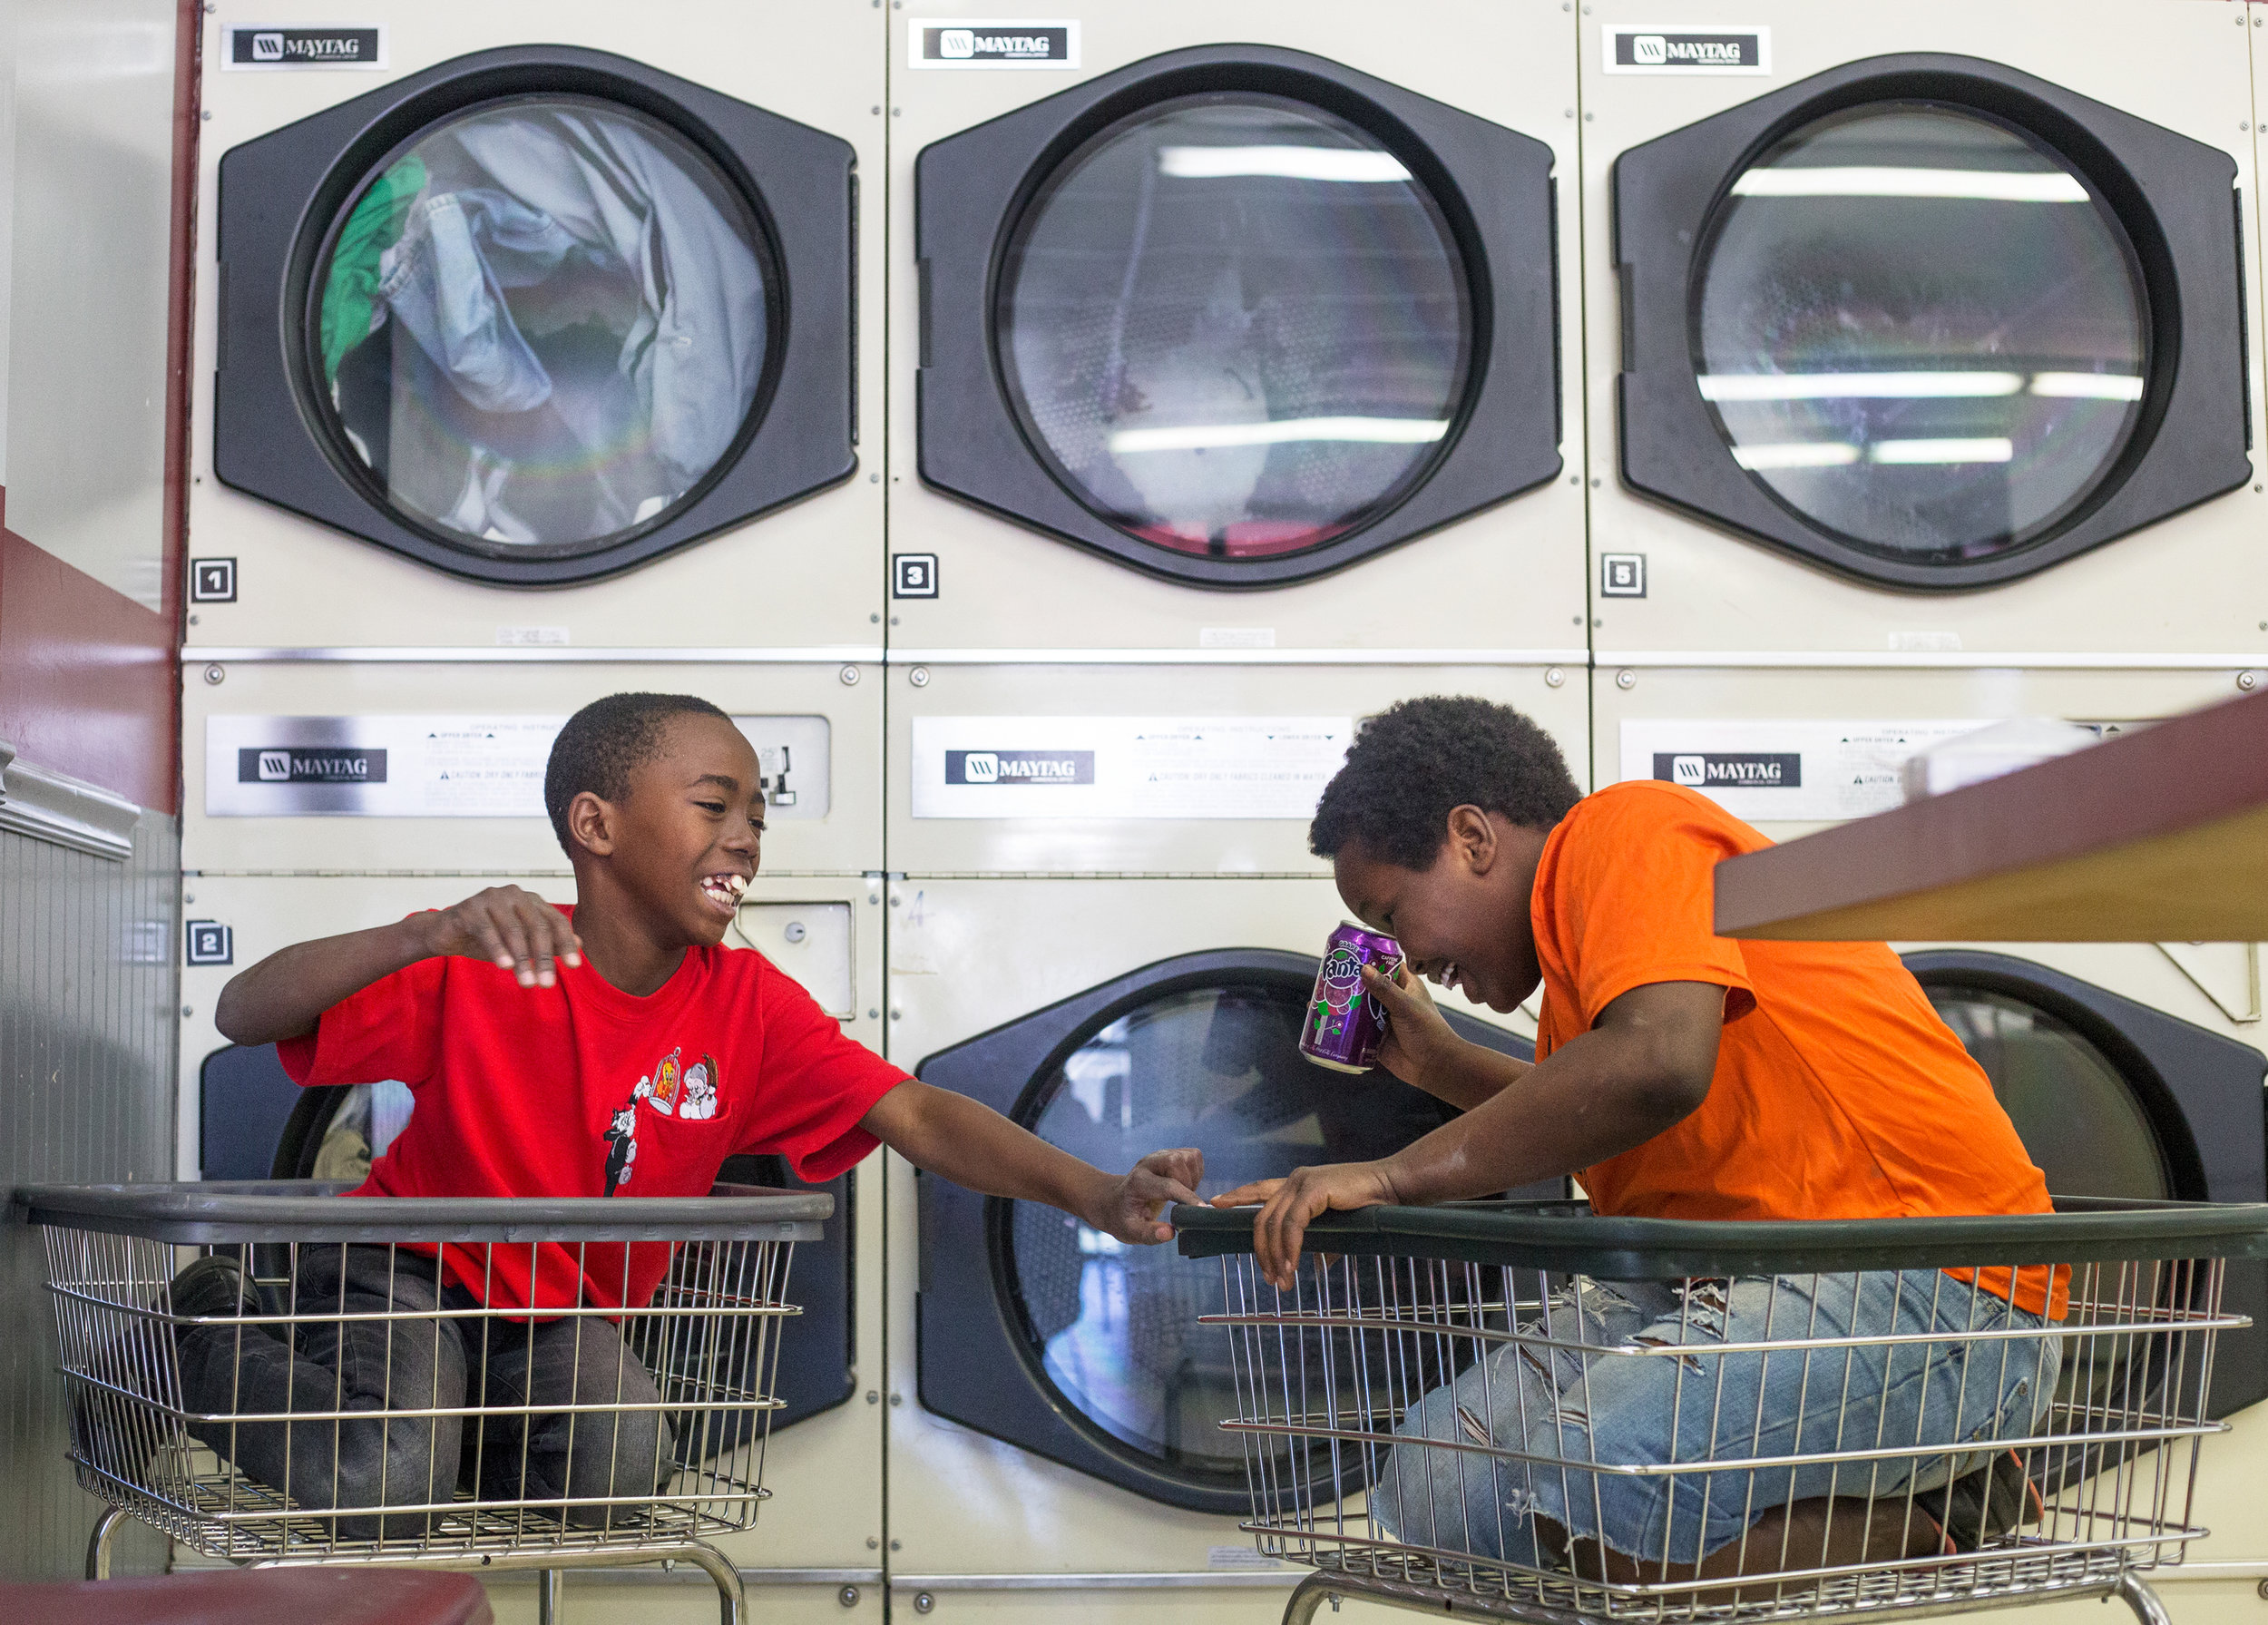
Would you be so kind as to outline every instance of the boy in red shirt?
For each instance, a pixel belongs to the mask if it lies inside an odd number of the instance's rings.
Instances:
[[[970,1100],[924,1084],[847,1038],[804,990],[759,954],[719,946],[758,860],[764,810],[756,754],[724,711],[694,697],[620,693],[583,708],[562,729],[546,770],[546,807],[575,871],[579,905],[562,909],[513,886],[489,888],[451,908],[285,949],[233,978],[215,1011],[219,1029],[238,1044],[276,1043],[287,1072],[305,1086],[404,1081],[416,1110],[356,1195],[485,1197],[702,1197],[731,1155],[777,1151],[803,1180],[826,1181],[885,1142],[918,1166],[990,1195],[1051,1203],[1126,1243],[1168,1240],[1163,1206],[1193,1199],[1203,1160],[1195,1149],[1154,1152],[1121,1178],[1106,1175]],[[643,1307],[669,1268],[665,1244],[444,1249],[435,1269],[417,1271],[383,1248],[305,1248],[296,1288],[298,1313],[422,1313],[486,1307],[524,1312],[504,1321],[441,1317],[308,1325],[298,1348],[222,1324],[191,1326],[178,1338],[187,1409],[241,1413],[575,1404],[634,1407],[488,1419],[485,1437],[464,1441],[454,1419],[232,1424],[205,1441],[306,1508],[433,1507],[449,1503],[463,1463],[482,1463],[483,1493],[564,1509],[572,1521],[603,1520],[609,1501],[652,1495],[675,1471],[654,1381],[606,1318],[544,1311]],[[257,1314],[233,1260],[200,1259],[174,1283],[177,1316]],[[340,1518],[350,1537],[379,1532],[377,1518]],[[421,1529],[423,1513],[386,1519],[387,1535]]]
[[[1264,1273],[1289,1287],[1307,1221],[1327,1210],[1476,1198],[1559,1175],[1578,1175],[1596,1213],[1698,1220],[1834,1219],[2048,1211],[2046,1186],[1983,1074],[1886,945],[1733,941],[1714,935],[1713,867],[1770,843],[1705,797],[1666,782],[1627,781],[1582,798],[1551,739],[1523,715],[1474,698],[1407,700],[1366,721],[1321,800],[1310,837],[1354,915],[1400,941],[1407,968],[1393,980],[1363,972],[1391,1018],[1381,1063],[1463,1114],[1387,1159],[1300,1170],[1215,1198],[1222,1207],[1261,1201],[1254,1243]],[[1948,1485],[1959,1457],[1950,1449],[1909,1483],[1918,1457],[1866,1469],[1650,1475],[1527,1470],[1520,1459],[1628,1463],[1816,1453],[1837,1436],[1966,1444],[2027,1434],[2055,1388],[2059,1344],[2040,1333],[2064,1313],[2060,1278],[2037,1268],[1951,1273],[1921,1292],[1894,1273],[1691,1283],[1592,1283],[1567,1304],[1589,1347],[1754,1341],[1787,1336],[1791,1304],[1811,1336],[1901,1334],[1894,1356],[1856,1362],[1823,1403],[1804,1356],[1720,1356],[1704,1375],[1740,1437],[1720,1442],[1711,1405],[1677,1404],[1677,1361],[1598,1358],[1504,1344],[1410,1410],[1402,1436],[1503,1450],[1501,1458],[1422,1445],[1388,1454],[1370,1513],[1403,1542],[1543,1567],[1576,1552],[1585,1573],[1623,1581],[1707,1578],[1851,1561],[1973,1546],[2014,1528],[2026,1493],[2011,1455]],[[1509,1013],[1542,986],[1534,1064],[1458,1039],[1418,976]],[[2014,1334],[1972,1361],[1963,1339],[1993,1327]]]

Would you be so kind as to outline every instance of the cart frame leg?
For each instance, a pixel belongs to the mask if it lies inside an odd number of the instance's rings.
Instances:
[[[110,1578],[112,1538],[118,1524],[126,1515],[122,1508],[107,1505],[98,1519],[89,1537],[84,1563],[85,1578],[90,1581],[103,1581]]]
[[[560,1625],[563,1589],[563,1571],[558,1569],[547,1568],[537,1571],[537,1596],[539,1625]]]
[[[1282,1625],[1308,1625],[1325,1599],[1335,1601],[1338,1591],[1334,1576],[1322,1571],[1311,1574],[1295,1588],[1287,1602],[1282,1619]]]
[[[2163,1601],[2149,1584],[2136,1571],[2129,1571],[2122,1576],[2115,1593],[2130,1607],[2141,1625],[2172,1625],[2171,1617]]]
[[[745,1588],[738,1568],[721,1553],[704,1542],[693,1542],[683,1554],[705,1570],[716,1585],[719,1595],[720,1625],[740,1625],[745,1612]]]

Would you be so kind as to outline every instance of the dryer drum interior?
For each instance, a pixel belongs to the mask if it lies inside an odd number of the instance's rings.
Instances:
[[[2268,1197],[2268,1162],[2263,1162],[2263,1055],[2253,1048],[2052,970],[2008,954],[1937,950],[1905,956],[1938,1011],[1982,1069],[2057,1199],[2258,1202]],[[2072,1403],[2151,1391],[2176,1375],[2194,1384],[2199,1373],[2168,1371],[2169,1346],[2162,1337],[2090,1339],[2087,1366],[2061,1373],[2059,1398]],[[2224,1339],[2215,1356],[2207,1409],[2219,1418],[2268,1395],[2268,1356],[2250,1337]],[[2195,1277],[2181,1266],[2129,1266],[2122,1292],[2145,1310],[2191,1290]],[[2268,1305],[2268,1268],[2238,1260],[2227,1266],[2223,1307],[2258,1318]]]
[[[462,575],[529,584],[584,579],[619,570],[844,476],[850,467],[850,148],[838,140],[620,57],[568,48],[519,47],[459,58],[230,150],[221,160],[221,341],[216,388],[215,469],[229,484]]]
[[[1952,588],[2011,579],[2145,525],[2249,479],[2241,258],[2233,160],[2225,153],[2004,66],[1967,58],[1911,56],[1851,64],[1630,150],[1615,167],[1617,253],[1627,303],[1621,403],[1625,477],[1635,487],[1843,572],[1896,586]]]
[[[1161,1502],[1214,1512],[1244,1507],[1249,1441],[1217,1430],[1235,1396],[1229,1328],[1198,1324],[1225,1307],[1219,1270],[1161,1247],[1127,1246],[1041,1204],[987,1200],[924,1179],[919,1358],[923,1402],[929,1409]],[[1386,1156],[1447,1121],[1451,1110],[1381,1071],[1350,1077],[1313,1065],[1295,1048],[1316,962],[1300,954],[1247,951],[1189,955],[1162,963],[930,1058],[919,1070],[924,1080],[985,1099],[1047,1140],[1104,1168],[1122,1168],[1162,1146],[1194,1145],[1206,1154],[1206,1195],[1310,1164]],[[1342,1473],[1328,1496],[1360,1488],[1361,1452],[1286,1451],[1272,1465],[1277,1473]],[[1349,1338],[1315,1380],[1385,1389],[1352,1363],[1379,1353]],[[1465,1035],[1510,1052],[1530,1052],[1513,1034],[1452,1013]]]
[[[918,253],[923,263],[922,471],[932,484],[1158,575],[1214,585],[1266,585],[1319,574],[1553,476],[1559,468],[1551,156],[1541,143],[1318,57],[1261,47],[1202,47],[1150,58],[929,146],[917,162]]]
[[[218,1121],[218,1108],[241,1113],[250,1126],[244,1133],[208,1132],[204,1167],[207,1178],[267,1178],[360,1181],[407,1123],[415,1107],[410,1090],[398,1083],[299,1089],[284,1072],[272,1045],[217,1051],[203,1067],[208,1124]],[[785,1297],[801,1311],[780,1324],[770,1371],[746,1370],[743,1381],[716,1368],[715,1353],[697,1339],[669,1346],[632,1347],[660,1375],[698,1375],[775,1396],[781,1407],[771,1413],[771,1433],[848,1402],[855,1386],[855,1193],[852,1175],[815,1186],[797,1179],[777,1155],[729,1158],[719,1176],[726,1183],[826,1192],[836,1205],[821,1240],[797,1246]],[[756,1424],[756,1413],[739,1410],[711,1414],[697,1438],[680,1418],[673,1422],[676,1457],[689,1465],[746,1444]],[[704,1262],[705,1277],[741,1280],[741,1290],[779,1292],[778,1283],[746,1278],[728,1263],[717,1272]],[[279,1278],[289,1270],[279,1247],[260,1260],[260,1275]],[[244,1166],[259,1134],[274,1148],[258,1170]],[[736,1346],[725,1354],[752,1366],[758,1349]],[[676,1259],[660,1291],[666,1295],[682,1266]],[[636,1329],[658,1334],[660,1323],[646,1317]],[[280,1131],[270,1128],[279,1108],[283,1118]]]

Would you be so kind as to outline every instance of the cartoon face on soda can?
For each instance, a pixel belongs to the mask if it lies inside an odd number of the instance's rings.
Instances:
[[[1403,954],[1394,938],[1344,922],[1329,937],[1298,1042],[1299,1050],[1316,1064],[1346,1072],[1361,1072],[1374,1068],[1387,1021],[1379,1002],[1364,991],[1361,968],[1369,964],[1390,975],[1402,962]]]

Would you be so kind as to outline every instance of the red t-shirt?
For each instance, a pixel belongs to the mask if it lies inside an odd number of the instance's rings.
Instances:
[[[510,972],[478,959],[443,956],[417,963],[367,986],[323,1013],[315,1033],[278,1045],[284,1069],[303,1086],[400,1081],[413,1091],[415,1112],[356,1194],[408,1197],[680,1197],[707,1195],[727,1157],[777,1151],[804,1180],[825,1181],[854,1166],[879,1142],[858,1126],[871,1106],[908,1075],[847,1037],[801,986],[755,951],[695,947],[662,988],[642,999],[619,991],[588,965],[560,968],[555,987],[523,990]],[[592,1243],[582,1248],[464,1246],[445,1248],[450,1276],[494,1307],[640,1307],[668,1270],[668,1244]]]

